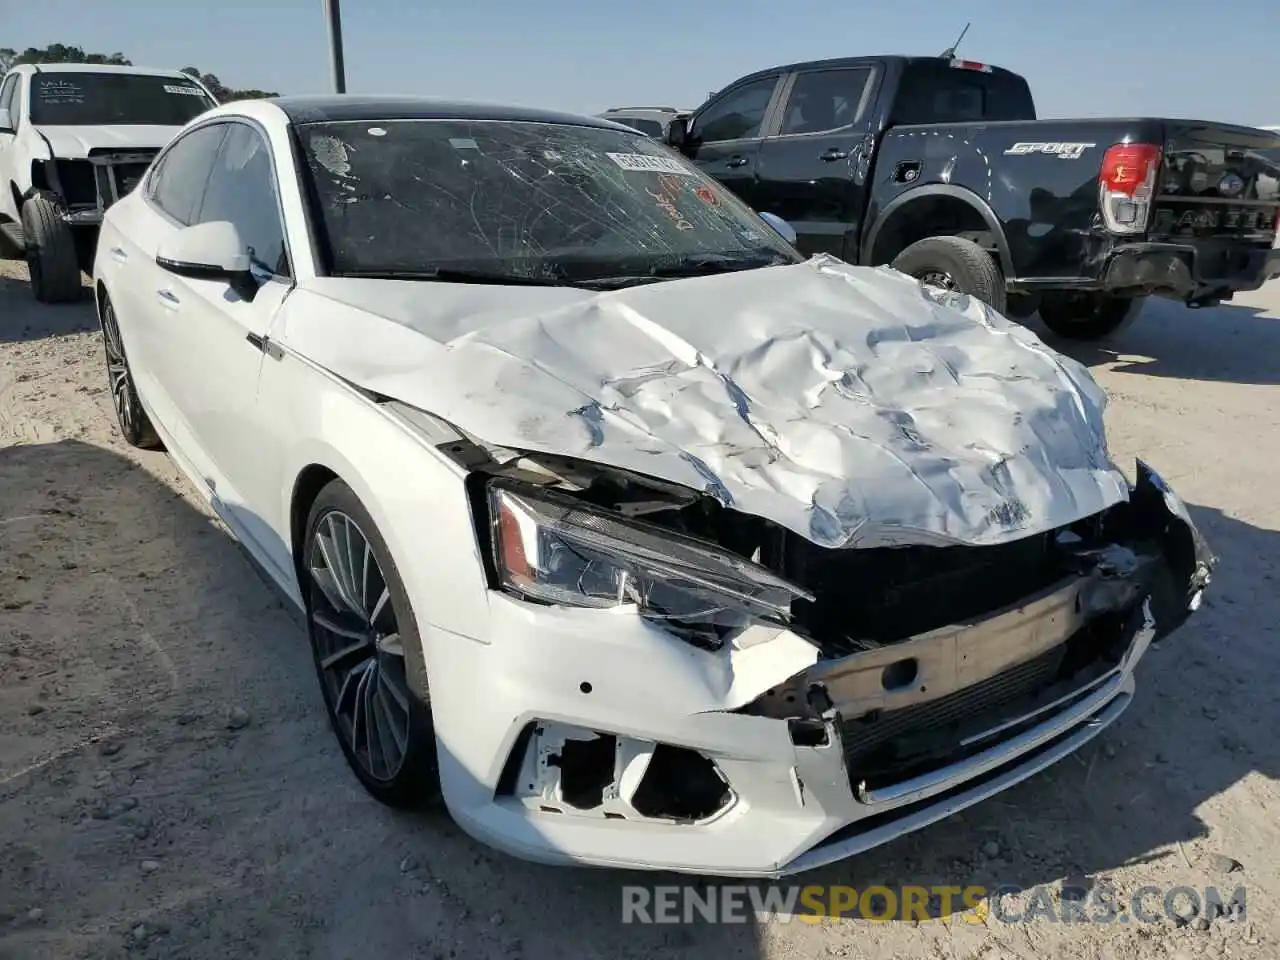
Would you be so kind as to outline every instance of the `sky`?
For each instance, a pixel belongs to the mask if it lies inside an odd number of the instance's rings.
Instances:
[[[960,55],[1006,67],[1028,77],[1041,117],[1172,116],[1259,125],[1280,125],[1280,0],[1233,0],[1213,5],[1197,0],[1066,0],[962,0],[916,3],[833,0],[650,0],[626,4],[613,0],[463,0],[459,3],[400,0],[345,0],[342,13],[348,92],[416,94],[539,106],[589,114],[620,105],[696,106],[712,91],[756,69],[803,60],[893,53],[935,55],[950,45],[966,21],[973,21]],[[232,87],[252,87],[288,93],[320,93],[332,90],[324,0],[218,0],[0,0],[0,47],[22,48],[59,42],[102,53],[121,51],[138,64],[168,67],[196,66]]]

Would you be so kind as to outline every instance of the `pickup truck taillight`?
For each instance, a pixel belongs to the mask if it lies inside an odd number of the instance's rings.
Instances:
[[[1104,154],[1099,177],[1100,187],[1100,208],[1107,228],[1111,233],[1128,234],[1143,233],[1146,229],[1155,192],[1162,151],[1160,146],[1152,144],[1124,143],[1111,146]]]

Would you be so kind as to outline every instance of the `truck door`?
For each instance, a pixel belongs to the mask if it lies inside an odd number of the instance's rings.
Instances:
[[[760,212],[771,212],[788,221],[797,233],[797,246],[804,254],[827,253],[855,262],[859,233],[866,202],[867,179],[874,142],[869,125],[877,67],[867,65],[798,71],[784,84],[783,101],[775,133],[762,141],[757,164],[754,207]]]
[[[724,185],[749,205],[754,206],[754,185],[761,133],[774,101],[781,73],[768,76],[751,78],[727,89],[719,96],[708,103],[691,118],[684,151],[703,171]]]

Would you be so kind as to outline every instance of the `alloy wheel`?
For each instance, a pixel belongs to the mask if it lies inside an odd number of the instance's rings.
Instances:
[[[321,675],[323,692],[335,719],[335,726],[362,770],[375,780],[389,781],[398,774],[408,752],[410,740],[411,696],[408,685],[403,645],[389,587],[369,541],[356,522],[345,513],[334,508],[318,519],[308,547],[310,630]]]
[[[112,401],[123,433],[127,436],[136,431],[136,415],[138,406],[113,306],[108,302],[104,308],[102,322],[104,346]]]

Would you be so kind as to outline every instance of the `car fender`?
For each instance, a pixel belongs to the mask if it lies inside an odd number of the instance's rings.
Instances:
[[[887,204],[864,235],[859,262],[868,263],[880,231],[887,222],[912,202],[931,197],[948,197],[961,201],[974,209],[984,220],[995,241],[1000,267],[1005,277],[1015,276],[1012,256],[1003,225],[991,206],[981,196],[966,188],[949,184],[925,184],[900,195]]]
[[[466,471],[442,455],[428,441],[358,389],[323,370],[330,387],[292,392],[293,397],[308,397],[307,402],[294,402],[290,411],[296,428],[289,431],[297,440],[289,443],[283,466],[280,502],[272,522],[288,546],[289,566],[301,576],[293,557],[294,505],[301,481],[317,466],[345,481],[369,512],[392,555],[412,602],[425,641],[428,625],[487,642],[488,585],[466,486]],[[284,366],[299,368],[312,364],[284,361]],[[311,424],[297,423],[307,417]]]
[[[33,168],[35,163],[52,161],[53,154],[44,138],[28,124],[23,122],[8,147],[0,153],[0,177],[5,187],[3,196],[0,196],[0,210],[16,221],[20,219],[22,203],[36,191],[33,185]]]

